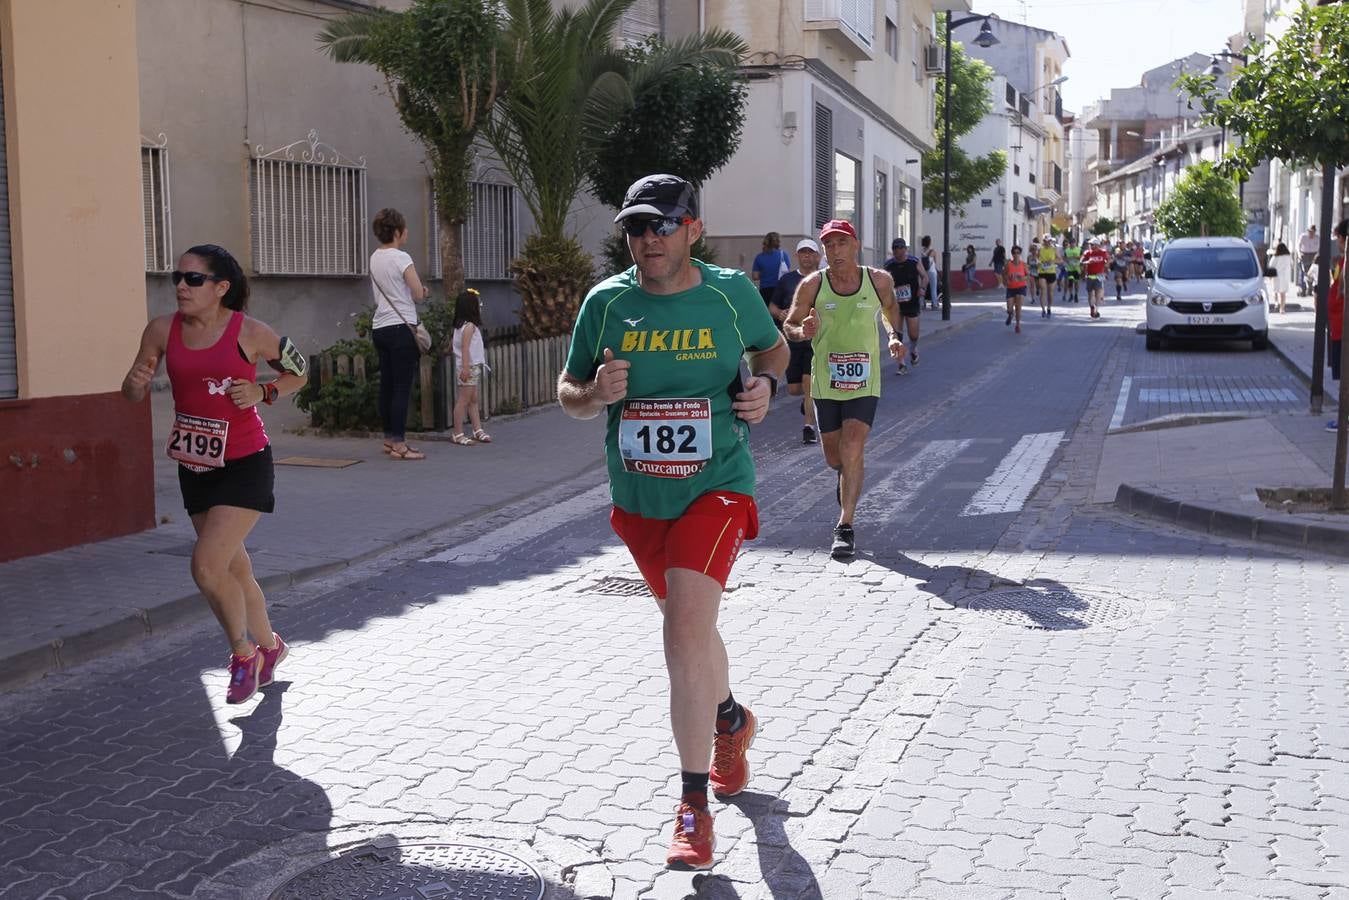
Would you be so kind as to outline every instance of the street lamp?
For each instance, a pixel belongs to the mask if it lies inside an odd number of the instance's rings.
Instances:
[[[953,21],[949,8],[945,14],[944,104],[943,115],[944,137],[943,198],[943,237],[941,282],[942,300],[941,318],[944,322],[951,319],[949,283],[950,285],[950,226],[951,136],[951,83],[952,77],[951,46],[951,35],[954,28],[976,21],[982,21],[980,31],[974,42],[978,47],[987,48],[1000,42],[993,33],[988,15],[971,15]]]

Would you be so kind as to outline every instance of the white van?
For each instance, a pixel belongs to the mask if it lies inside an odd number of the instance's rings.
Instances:
[[[1196,237],[1171,240],[1166,244],[1159,260],[1155,260],[1155,276],[1149,289],[1146,310],[1146,346],[1148,350],[1160,349],[1165,338],[1236,340],[1250,340],[1255,351],[1268,347],[1268,309],[1263,272],[1252,244],[1245,239],[1233,237]]]

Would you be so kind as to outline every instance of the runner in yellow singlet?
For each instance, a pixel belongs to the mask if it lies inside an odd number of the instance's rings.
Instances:
[[[820,238],[829,269],[806,277],[797,289],[783,328],[788,340],[813,340],[812,388],[825,463],[839,473],[838,498],[841,508],[830,551],[836,560],[855,556],[854,519],[864,477],[863,453],[880,394],[881,363],[876,314],[884,310],[888,324],[890,356],[901,361],[907,351],[900,338],[901,318],[889,272],[858,265],[859,242],[852,224],[845,220],[831,220],[822,227]]]
[[[1040,291],[1040,297],[1042,309],[1042,317],[1052,317],[1053,287],[1056,280],[1059,255],[1054,238],[1049,235],[1045,235],[1041,243],[1039,253],[1039,265],[1037,281]]]

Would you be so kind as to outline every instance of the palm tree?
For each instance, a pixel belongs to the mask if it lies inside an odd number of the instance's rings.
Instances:
[[[554,10],[549,0],[506,0],[512,71],[511,89],[503,94],[483,132],[519,189],[535,220],[536,229],[511,267],[522,298],[521,325],[525,338],[567,334],[592,278],[591,260],[575,237],[566,231],[569,212],[588,180],[587,169],[606,125],[633,103],[634,88],[677,68],[714,61],[733,65],[745,45],[730,32],[714,31],[676,41],[640,64],[634,64],[615,47],[613,36],[621,18],[635,0],[588,0],[581,8]]]
[[[490,0],[415,0],[405,13],[380,10],[347,14],[332,21],[318,34],[318,41],[336,62],[371,64],[385,76],[402,122],[425,146],[431,166],[439,223],[440,253],[447,296],[456,297],[464,288],[461,228],[472,208],[469,181],[477,134],[497,102],[504,79],[498,59],[504,32],[498,5]]]

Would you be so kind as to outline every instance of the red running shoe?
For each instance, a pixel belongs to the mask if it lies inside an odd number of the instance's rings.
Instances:
[[[249,657],[241,657],[236,654],[231,654],[229,669],[230,677],[226,700],[230,704],[242,703],[254,696],[259,686],[259,675],[263,661],[263,655],[256,647],[254,652]]]
[[[259,646],[258,650],[263,660],[258,681],[260,687],[265,687],[273,682],[275,670],[288,655],[288,645],[273,631],[273,637],[275,641],[275,648],[269,649]]]
[[[712,865],[715,842],[713,831],[713,815],[704,807],[697,807],[681,801],[677,808],[673,839],[667,859],[667,865],[674,868],[705,869]]]
[[[718,720],[718,729],[714,739],[713,759],[709,775],[709,783],[716,795],[723,796],[735,796],[744,790],[750,778],[750,770],[747,759],[747,753],[757,732],[757,719],[748,707],[741,705],[744,721],[741,728],[733,734],[723,731],[725,720]]]

